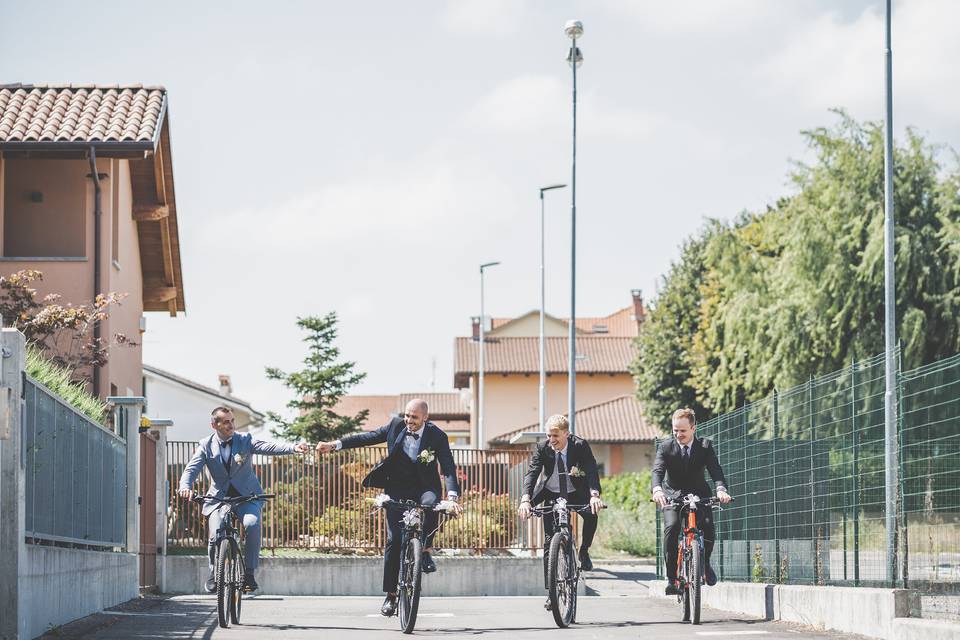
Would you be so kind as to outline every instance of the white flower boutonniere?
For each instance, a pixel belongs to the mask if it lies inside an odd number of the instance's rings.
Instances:
[[[238,466],[242,465],[245,459],[245,457],[241,454],[238,453],[233,456],[233,462]]]
[[[585,477],[585,472],[581,470],[576,466],[572,466],[569,471],[569,477]]]
[[[432,449],[426,449],[419,453],[417,458],[420,463],[425,465],[430,463],[434,461],[435,455]]]

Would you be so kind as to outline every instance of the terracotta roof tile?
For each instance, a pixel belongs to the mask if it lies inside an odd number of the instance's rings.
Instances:
[[[582,334],[591,334],[621,337],[636,337],[639,331],[637,322],[634,315],[634,310],[631,305],[607,316],[601,317],[578,317],[576,321],[577,330]],[[496,317],[490,318],[491,330],[496,330],[526,316],[520,316],[516,318]],[[564,323],[569,323],[569,318],[554,318]],[[606,332],[598,331],[598,327],[606,327]]]
[[[581,373],[626,373],[635,356],[634,338],[607,336],[579,336],[576,341],[578,355],[584,357],[576,362],[576,372]],[[485,373],[539,373],[539,342],[537,337],[503,337],[487,339],[485,349]],[[457,337],[455,341],[454,386],[458,388],[466,387],[468,375],[478,372],[479,342],[467,337]],[[568,369],[568,339],[564,337],[546,337],[545,342],[546,361],[545,367],[546,373],[566,373]]]
[[[633,395],[623,395],[604,402],[579,409],[576,413],[576,433],[590,442],[618,443],[652,441],[660,435],[657,429],[645,421],[641,405]],[[491,444],[508,444],[511,438],[519,433],[539,430],[539,423],[534,423],[521,428],[501,435],[491,440]]]
[[[165,92],[163,87],[144,87],[140,85],[110,86],[80,85],[43,85],[9,84],[0,86],[0,142],[106,142],[134,141],[147,142],[155,140],[159,132]]]

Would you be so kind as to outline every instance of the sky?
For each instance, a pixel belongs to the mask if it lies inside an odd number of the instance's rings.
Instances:
[[[266,366],[297,370],[306,351],[295,319],[336,311],[340,319],[338,347],[367,377],[353,392],[389,394],[453,389],[453,337],[470,333],[470,318],[480,314],[479,264],[500,261],[486,276],[486,314],[513,317],[539,307],[539,187],[571,180],[572,81],[564,23],[575,18],[584,22],[578,83],[576,315],[603,316],[629,304],[631,288],[651,299],[684,240],[711,218],[729,220],[746,210],[758,211],[790,192],[790,167],[809,156],[800,131],[838,122],[831,109],[842,108],[860,120],[883,118],[883,0],[711,0],[675,2],[636,0],[437,0],[329,2],[169,2],[150,4],[110,0],[89,4],[0,0],[0,83],[155,83],[167,87],[186,315],[147,314],[143,361],[213,387],[222,372],[231,375],[235,393],[261,410],[282,409],[291,393],[263,375]],[[912,127],[933,142],[960,149],[960,4],[952,0],[897,0],[893,20],[895,130]],[[547,193],[546,309],[556,316],[570,315],[570,189]]]

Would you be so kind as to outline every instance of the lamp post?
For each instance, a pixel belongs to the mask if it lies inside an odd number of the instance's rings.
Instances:
[[[891,10],[891,0],[886,0],[885,29],[885,97],[884,216],[885,312],[885,385],[884,407],[885,439],[885,518],[887,541],[887,581],[892,588],[896,585],[897,563],[896,535],[897,521],[898,453],[897,444],[896,388],[897,376],[895,360],[896,335],[895,314],[895,266],[893,180],[893,136]]]
[[[539,328],[539,364],[540,368],[539,391],[539,428],[542,433],[545,425],[545,405],[546,401],[545,386],[545,278],[545,217],[544,194],[547,191],[564,188],[566,184],[558,184],[539,188],[541,205],[540,228],[540,305]]]
[[[575,434],[576,355],[575,334],[576,306],[576,161],[577,69],[582,63],[583,59],[576,40],[583,35],[583,23],[578,20],[569,20],[565,26],[565,33],[571,40],[571,47],[568,54],[567,60],[572,70],[572,160],[571,183],[571,300],[569,324],[568,420],[571,434]]]
[[[485,341],[485,322],[484,291],[484,275],[486,269],[501,264],[498,262],[489,262],[480,265],[480,278],[481,308],[479,334],[479,370],[478,393],[478,419],[477,440],[475,448],[479,449],[483,449],[484,419],[484,363]]]

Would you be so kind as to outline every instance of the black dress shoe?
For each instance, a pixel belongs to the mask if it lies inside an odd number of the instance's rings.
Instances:
[[[544,608],[548,611],[552,611],[552,603],[549,596],[548,596],[544,604]]]
[[[428,552],[423,552],[421,560],[421,565],[423,573],[434,573],[437,569],[436,565],[432,558],[431,554]]]
[[[398,606],[397,597],[388,594],[385,599],[381,608],[381,613],[383,616],[390,617],[396,615]]]
[[[243,584],[243,592],[248,593],[258,590],[259,586],[255,579],[252,570],[245,573]]]
[[[717,577],[715,572],[712,567],[708,564],[705,571],[705,581],[708,586],[712,586],[716,585],[717,581]]]
[[[680,589],[674,581],[670,581],[665,589],[665,594],[669,596],[670,595],[680,595],[681,593]]]
[[[591,559],[587,550],[582,550],[579,555],[580,563],[581,570],[586,571],[592,571],[594,567]]]
[[[207,579],[204,585],[205,592],[211,593],[215,592],[216,586],[214,572],[211,570]]]

